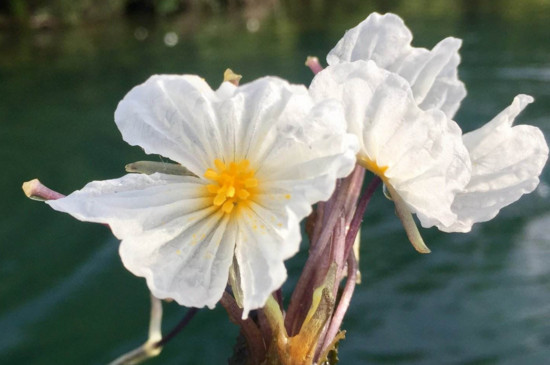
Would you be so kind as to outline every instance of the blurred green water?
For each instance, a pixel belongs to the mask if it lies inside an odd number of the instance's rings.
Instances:
[[[216,87],[226,66],[244,75],[246,81],[269,73],[300,83],[309,83],[311,76],[303,64],[306,55],[324,56],[347,29],[358,23],[372,10],[400,12],[415,35],[415,45],[430,47],[449,34],[464,39],[460,72],[469,93],[456,120],[468,131],[486,122],[506,106],[519,91],[535,96],[536,103],[528,107],[518,122],[538,125],[550,140],[550,48],[547,25],[550,15],[546,7],[534,7],[527,12],[494,13],[486,6],[471,12],[420,3],[424,13],[408,2],[392,2],[328,12],[322,9],[310,18],[277,16],[261,23],[258,32],[248,32],[246,24],[236,19],[209,19],[197,25],[187,19],[169,23],[132,20],[56,32],[0,34],[0,159],[3,163],[0,258],[0,364],[103,364],[142,342],[147,332],[149,302],[145,284],[124,270],[117,255],[117,243],[105,227],[82,223],[25,198],[20,189],[21,182],[36,177],[65,194],[92,180],[122,176],[125,163],[145,158],[140,149],[124,144],[112,120],[116,104],[128,90],[154,73],[196,73]],[[494,364],[544,364],[550,356],[550,202],[549,194],[550,174],[546,168],[540,188],[468,235],[444,234],[431,229],[422,231],[434,253],[427,256],[416,255],[410,248],[389,203],[378,193],[367,213],[361,259],[363,284],[357,288],[345,325],[349,336],[340,348],[343,364],[420,364],[443,363]],[[232,349],[237,331],[219,307],[213,311],[204,310],[151,364],[224,364]],[[176,323],[186,310],[166,304],[165,329]],[[288,294],[304,260],[303,255],[289,260]]]

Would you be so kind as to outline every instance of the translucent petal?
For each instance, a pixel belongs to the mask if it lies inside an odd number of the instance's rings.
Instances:
[[[213,104],[219,101],[221,97],[226,97],[232,94],[224,88],[216,93],[208,85],[203,79],[193,75],[156,75],[151,77],[144,83],[133,88],[119,104],[115,113],[115,121],[125,141],[132,145],[139,145],[149,154],[159,154],[169,158],[183,165],[197,175],[202,174],[213,160],[221,155],[221,142],[227,138],[221,134],[216,109]]]
[[[523,125],[512,127],[513,122],[518,115],[527,105],[533,101],[532,97],[525,95],[518,95],[510,106],[481,128],[464,135],[464,141],[469,151],[472,162],[472,178],[462,193],[457,195],[451,209],[459,216],[457,222],[448,226],[439,226],[440,230],[449,231],[469,232],[474,223],[490,220],[497,215],[500,209],[518,200],[521,196],[534,190],[539,182],[539,176],[547,160],[548,154],[548,147],[541,130],[533,126]]]
[[[383,179],[392,186],[408,205],[411,211],[417,214],[423,226],[428,227],[440,222],[453,222],[457,216],[450,210],[454,195],[466,185],[470,177],[470,166],[469,157],[461,137],[461,130],[455,122],[449,119],[439,110],[424,111],[418,107],[412,95],[408,82],[396,74],[379,68],[373,61],[343,62],[329,67],[317,74],[309,90],[317,101],[331,97],[341,100],[344,104],[349,131],[356,134],[359,138],[361,147],[359,155],[374,162],[380,168],[385,169]]]
[[[150,175],[132,174],[113,180],[91,182],[82,189],[62,199],[46,202],[55,209],[68,213],[81,220],[108,224],[116,236],[121,240],[120,252],[123,263],[134,274],[146,278],[151,291],[159,298],[172,298],[182,305],[198,307],[207,306],[213,307],[222,294],[227,282],[229,267],[232,261],[236,233],[235,228],[222,213],[215,211],[211,206],[211,198],[204,198],[205,186],[198,178],[157,174]]]
[[[449,118],[453,117],[466,93],[464,85],[458,78],[457,68],[460,61],[458,51],[461,45],[461,40],[454,38],[447,38],[438,43],[431,51],[424,48],[411,47],[412,35],[401,18],[394,14],[381,15],[373,12],[370,16],[354,28],[348,30],[333,50],[329,52],[327,59],[328,65],[334,65],[341,62],[363,60],[372,60],[380,67],[397,73],[410,83],[416,101],[422,109],[438,108],[446,114]]]

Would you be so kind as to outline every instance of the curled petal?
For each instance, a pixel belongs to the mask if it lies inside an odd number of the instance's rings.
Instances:
[[[509,107],[504,110],[488,123],[482,127],[464,135],[464,141],[469,151],[472,162],[472,178],[463,191],[457,195],[451,207],[458,217],[454,224],[437,226],[442,230],[447,231],[469,232],[474,223],[490,220],[497,215],[500,209],[516,201],[524,194],[529,193],[535,189],[539,182],[539,176],[547,160],[549,151],[543,134],[538,128],[526,125],[512,126],[515,119],[526,106],[533,101],[532,97],[525,95],[517,95]]]
[[[458,78],[457,68],[460,61],[458,51],[461,45],[461,40],[450,37],[439,42],[431,51],[424,48],[411,47],[412,35],[401,18],[394,14],[381,15],[377,13],[373,13],[357,26],[347,31],[344,36],[327,56],[327,61],[330,66],[343,62],[362,60],[372,60],[381,68],[397,73],[408,81],[411,86],[417,104],[424,110],[437,108],[445,113],[449,119],[453,117],[466,93],[464,85]]]

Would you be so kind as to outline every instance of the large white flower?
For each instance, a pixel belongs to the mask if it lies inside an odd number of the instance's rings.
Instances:
[[[238,277],[245,317],[249,310],[263,306],[270,293],[280,287],[287,277],[283,261],[297,252],[301,240],[299,221],[311,212],[311,204],[328,198],[334,189],[336,178],[346,176],[354,167],[357,148],[356,138],[346,133],[343,112],[340,103],[332,101],[315,104],[304,87],[291,85],[278,78],[263,78],[237,88],[225,82],[219,90],[213,91],[202,78],[190,75],[178,76],[162,75],[153,77],[131,90],[119,104],[114,119],[128,144],[142,146],[147,153],[163,155],[188,168],[195,176],[129,174],[119,179],[92,182],[65,198],[48,202],[54,209],[66,212],[81,220],[108,224],[121,241],[120,254],[124,265],[135,275],[145,277],[152,293],[159,298],[173,298],[182,305],[195,307],[214,306],[226,287],[231,266]]]
[[[484,127],[463,136],[472,162],[472,178],[468,185],[457,196],[452,205],[452,211],[458,218],[451,224],[441,222],[437,223],[438,228],[445,231],[469,232],[474,223],[490,220],[504,207],[519,199],[521,195],[533,191],[538,184],[538,178],[545,164],[548,154],[548,147],[540,130],[531,126],[511,127],[514,119],[526,105],[532,101],[531,97],[521,95],[515,98],[513,104]],[[415,100],[419,107],[425,110],[434,108],[443,111],[449,118],[453,117],[466,93],[464,85],[458,78],[457,68],[460,61],[458,51],[461,45],[461,40],[450,37],[441,41],[430,51],[423,48],[415,48],[411,46],[412,34],[401,18],[394,14],[381,15],[374,12],[357,26],[346,32],[344,36],[327,56],[327,62],[331,65],[360,60],[372,60],[380,67],[400,75],[410,84]]]
[[[444,222],[450,226],[458,218],[451,208],[456,193],[464,189],[470,178],[470,161],[467,150],[462,141],[462,133],[458,125],[438,109],[424,110],[417,106],[408,81],[396,74],[380,68],[372,61],[339,62],[328,67],[316,75],[310,87],[310,92],[316,100],[334,98],[343,101],[349,132],[359,137],[360,145],[357,162],[382,178],[394,199],[398,213],[403,221],[411,242],[420,252],[429,252],[419,237],[410,237],[418,234],[409,212],[415,213],[425,228]]]
[[[344,36],[330,52],[327,57],[328,65],[335,65],[339,63],[361,60],[372,60],[380,67],[400,75],[409,82],[416,102],[424,110],[436,108],[442,110],[450,119],[454,116],[466,94],[465,86],[458,78],[457,67],[460,62],[458,51],[462,43],[460,39],[449,37],[442,40],[431,50],[411,46],[413,36],[400,17],[390,13],[382,15],[373,12],[365,20],[355,27],[347,31]]]
[[[472,164],[472,177],[465,189],[456,196],[452,206],[453,212],[457,214],[457,219],[452,225],[438,224],[439,229],[449,232],[469,232],[474,223],[487,221],[495,217],[502,208],[516,201],[524,194],[532,192],[538,185],[540,175],[548,157],[549,150],[543,134],[539,128],[527,125],[512,126],[516,117],[529,103],[533,102],[533,98],[526,95],[518,95],[514,99],[512,104],[484,126],[463,136],[464,142],[469,152]]]

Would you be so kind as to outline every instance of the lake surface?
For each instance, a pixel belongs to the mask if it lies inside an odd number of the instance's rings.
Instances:
[[[147,332],[149,301],[145,283],[122,268],[117,252],[118,243],[105,227],[81,222],[23,197],[21,182],[37,177],[60,192],[69,193],[89,181],[121,177],[126,163],[147,158],[140,149],[124,144],[112,119],[118,101],[133,87],[155,73],[198,73],[216,88],[227,66],[242,74],[245,82],[266,74],[277,75],[296,83],[309,83],[312,74],[303,66],[306,55],[324,57],[346,30],[368,16],[369,6],[359,11],[341,11],[328,21],[320,14],[299,20],[281,15],[264,22],[210,19],[199,25],[186,19],[169,23],[133,20],[55,32],[0,33],[0,159],[3,168],[0,231],[0,364],[104,364],[145,341]],[[478,226],[469,234],[444,234],[434,229],[421,231],[433,254],[420,256],[411,249],[390,202],[378,191],[366,215],[360,265],[364,282],[358,287],[343,327],[348,331],[340,351],[341,364],[545,364],[550,357],[550,168],[546,167],[537,190],[501,212],[495,220]],[[401,14],[415,35],[414,45],[431,48],[439,40],[450,35],[464,39],[460,75],[469,92],[456,119],[466,132],[482,125],[507,106],[518,92],[533,95],[536,100],[516,122],[539,126],[550,141],[550,13],[546,6],[522,16],[514,13],[494,15],[489,11],[454,13],[413,11],[405,7]],[[200,311],[192,323],[149,364],[222,364],[231,354],[238,329],[228,321],[222,308]],[[173,303],[165,305],[164,331],[174,326],[186,310]],[[287,262],[291,278],[286,288],[287,297],[305,258],[301,254]],[[380,10],[392,10],[390,6],[371,7]]]

